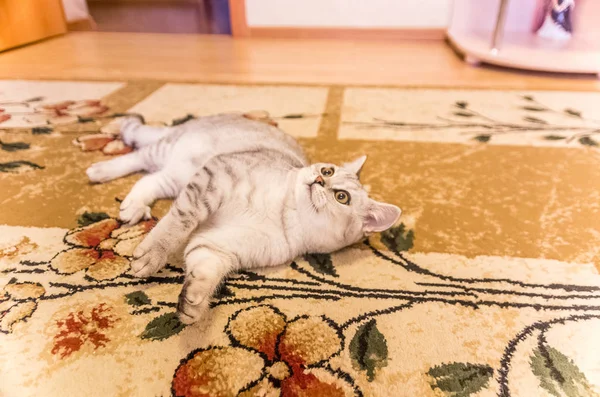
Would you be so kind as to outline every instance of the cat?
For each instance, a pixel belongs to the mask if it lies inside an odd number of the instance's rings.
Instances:
[[[208,310],[210,297],[229,273],[243,269],[280,265],[308,253],[330,253],[357,242],[369,234],[386,230],[395,224],[402,212],[398,207],[371,199],[359,181],[359,174],[367,156],[339,166],[327,163],[309,164],[300,146],[293,138],[274,126],[236,114],[220,114],[195,119],[174,127],[158,127],[145,125],[138,117],[128,117],[121,124],[121,137],[126,144],[136,149],[131,153],[92,165],[86,172],[92,183],[103,183],[141,170],[149,173],[136,183],[121,204],[119,217],[123,222],[134,224],[151,216],[150,205],[159,198],[176,198],[167,215],[161,219],[134,251],[131,267],[135,276],[148,277],[165,266],[169,256],[184,246],[185,279],[178,303],[179,318],[184,324],[191,324],[200,319]]]

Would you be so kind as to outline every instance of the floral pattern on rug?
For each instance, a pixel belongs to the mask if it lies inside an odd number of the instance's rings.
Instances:
[[[0,130],[4,123],[17,118],[18,133],[30,133],[34,135],[43,135],[68,132],[72,129],[85,129],[87,133],[73,140],[74,144],[78,146],[84,151],[93,151],[100,150],[107,155],[119,155],[131,152],[132,148],[128,147],[119,139],[117,131],[105,125],[107,121],[124,116],[123,114],[114,113],[108,114],[110,108],[99,99],[65,100],[58,102],[50,102],[43,95],[20,100],[3,99],[0,103]],[[17,160],[9,162],[0,162],[0,172],[21,173],[45,168],[43,166],[27,160]],[[31,143],[21,141],[13,141],[7,142],[0,140],[0,150],[7,152],[14,152],[31,150]]]
[[[23,121],[28,125],[36,126],[43,125],[59,125],[93,121],[88,116],[97,116],[103,114],[110,109],[102,104],[100,100],[80,100],[78,101],[68,100],[56,103],[47,103],[37,106],[35,105],[44,100],[44,97],[40,96],[20,101],[16,101],[0,102],[0,123],[5,122],[16,116],[20,116]],[[44,133],[44,130],[39,129],[34,131],[36,133]]]
[[[13,126],[13,117],[0,124],[0,285],[0,395],[203,396],[346,396],[517,397],[600,396],[599,347],[600,304],[598,188],[595,123],[589,109],[596,94],[379,89],[343,87],[313,88],[168,84],[154,92],[141,83],[84,87],[76,97],[76,82],[62,96],[30,85],[20,97],[0,84],[0,101],[13,97],[26,102],[49,118],[70,116],[72,122]],[[334,254],[310,254],[276,268],[245,271],[229,276],[212,299],[208,316],[190,327],[180,322],[175,311],[184,276],[179,257],[149,279],[135,279],[128,270],[132,252],[165,212],[168,203],[158,203],[153,209],[154,218],[129,228],[116,219],[119,204],[137,177],[133,176],[102,185],[88,185],[84,171],[91,163],[129,151],[118,144],[118,118],[136,113],[163,125],[179,125],[217,108],[221,111],[242,110],[250,118],[292,130],[312,158],[338,162],[364,152],[372,155],[361,178],[376,198],[399,204],[405,212],[398,226]],[[414,102],[404,102],[403,95],[414,95]]]
[[[548,146],[557,147],[599,147],[600,121],[595,118],[595,109],[591,104],[599,100],[597,93],[580,93],[576,95],[542,91],[526,93],[514,92],[448,90],[444,92],[425,90],[355,88],[346,92],[345,112],[342,121],[342,136],[352,140],[355,133],[357,138],[368,131],[375,131],[379,139],[466,143],[470,141],[491,144]],[[412,106],[424,111],[410,112],[400,108],[394,109],[389,105],[390,101],[401,102],[409,98],[412,102]]]
[[[386,120],[374,118],[373,122],[362,122],[354,123],[350,121],[344,123],[349,124],[356,124],[360,127],[367,129],[374,128],[384,128],[415,131],[426,130],[449,130],[455,128],[460,128],[474,140],[481,143],[491,142],[495,136],[510,134],[522,134],[533,133],[538,135],[544,133],[539,139],[550,141],[555,141],[567,144],[574,141],[584,146],[596,147],[600,144],[593,138],[600,133],[600,122],[585,118],[580,111],[569,108],[560,111],[549,107],[538,101],[532,95],[525,95],[521,97],[523,105],[517,107],[525,113],[520,124],[493,118],[473,108],[468,102],[460,100],[456,101],[449,117],[438,115],[438,122],[432,123],[412,123],[408,121],[394,120]],[[542,117],[546,113],[561,116],[566,119],[574,119],[579,123],[576,125],[563,124],[559,125],[550,123]],[[582,125],[583,121],[594,125]],[[570,135],[562,132],[569,131]]]
[[[556,274],[580,283],[535,283],[509,278],[458,277],[422,266],[405,251],[410,230],[401,225],[358,245],[334,255],[313,254],[282,268],[234,275],[223,286],[212,303],[210,322],[222,306],[238,308],[226,317],[227,321],[220,332],[217,325],[208,324],[213,339],[222,341],[189,349],[173,369],[170,390],[174,396],[230,395],[337,396],[373,395],[374,386],[394,375],[389,372],[401,359],[394,344],[404,344],[389,324],[422,307],[428,312],[440,304],[461,310],[462,314],[506,311],[519,320],[509,322],[514,333],[502,343],[495,365],[474,355],[467,361],[429,361],[421,373],[421,389],[447,396],[461,395],[470,396],[486,390],[494,390],[509,396],[514,367],[523,366],[521,359],[512,364],[523,345],[531,345],[526,368],[538,382],[538,387],[554,395],[592,395],[598,391],[592,380],[593,369],[583,370],[563,349],[562,343],[548,336],[557,328],[591,322],[594,329],[600,330],[600,285],[590,284],[585,272]],[[157,221],[151,220],[132,227],[122,227],[118,221],[94,213],[79,217],[81,223],[104,218],[64,233],[63,249],[45,261],[30,261],[33,246],[42,247],[43,243],[25,235],[14,246],[3,248],[3,273],[11,278],[2,290],[0,330],[8,335],[20,335],[36,323],[38,308],[57,310],[50,318],[48,353],[55,358],[48,362],[53,366],[65,360],[83,360],[88,354],[119,356],[118,344],[134,344],[138,350],[145,348],[134,340],[159,343],[180,338],[187,332],[197,333],[196,326],[183,326],[174,310],[183,278],[178,267],[171,266],[150,279],[135,279],[127,274],[131,251]],[[69,298],[112,290],[121,296],[119,305],[114,298],[68,304]],[[370,287],[371,278],[363,279],[360,268],[370,266],[373,280],[386,274],[397,280],[381,288]],[[312,306],[309,314],[294,315],[293,303]],[[599,351],[588,345],[586,351],[575,351],[578,361]],[[152,287],[171,286],[168,293],[152,294]],[[68,282],[58,280],[68,277],[78,277]],[[118,256],[124,265],[113,263]],[[203,345],[203,337],[193,342]],[[485,337],[475,331],[474,338]],[[54,270],[54,282],[48,274]]]
[[[61,274],[71,274],[83,270],[88,278],[98,281],[105,280],[110,280],[122,275],[129,270],[129,260],[135,248],[156,223],[156,220],[144,221],[130,228],[123,226],[115,219],[108,218],[90,225],[70,231],[66,234],[64,240],[70,247],[56,255],[50,262],[50,268]]]
[[[250,396],[265,394],[319,396],[338,396],[353,395],[354,391],[351,384],[343,384],[344,380],[327,366],[329,359],[340,352],[343,345],[343,335],[333,321],[325,317],[304,316],[287,321],[285,315],[273,306],[261,305],[238,311],[231,318],[225,330],[231,341],[231,345],[193,351],[188,358],[182,361],[174,376],[172,389],[176,396],[195,396],[202,395],[200,389],[215,390],[213,393],[226,395],[240,393]],[[227,373],[231,380],[223,383],[213,385],[215,366],[214,361],[219,361],[235,363],[239,355],[248,356],[248,351],[257,354],[248,361],[258,361],[258,366],[247,368],[234,366],[234,370]],[[256,379],[251,379],[242,384],[243,390],[236,383],[252,374],[247,370],[254,371]],[[228,390],[216,390],[220,385],[226,386]],[[319,377],[319,372],[326,375]]]
[[[95,349],[105,346],[110,340],[106,334],[107,330],[113,329],[118,320],[114,315],[110,307],[102,302],[87,312],[81,310],[76,313],[71,312],[64,318],[55,322],[60,331],[55,335],[52,348],[51,353],[57,355],[62,359],[80,350],[82,346],[88,343],[93,345]]]

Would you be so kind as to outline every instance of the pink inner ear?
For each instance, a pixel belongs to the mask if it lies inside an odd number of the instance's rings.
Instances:
[[[388,229],[394,225],[398,219],[401,213],[400,208],[389,204],[373,201],[373,205],[364,221],[363,230],[368,233],[375,232],[380,232]]]

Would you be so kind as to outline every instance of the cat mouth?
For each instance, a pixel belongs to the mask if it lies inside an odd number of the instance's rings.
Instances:
[[[315,182],[308,184],[308,188],[309,194],[311,197],[320,190],[323,189],[324,189],[319,183]]]
[[[308,192],[309,200],[312,206],[315,210],[317,212],[322,209],[325,204],[325,189],[319,182],[314,182],[308,185]]]

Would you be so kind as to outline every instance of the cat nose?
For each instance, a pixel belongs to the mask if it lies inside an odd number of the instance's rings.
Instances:
[[[315,184],[316,183],[322,186],[323,188],[325,184],[323,177],[322,176],[318,176],[315,180]]]

